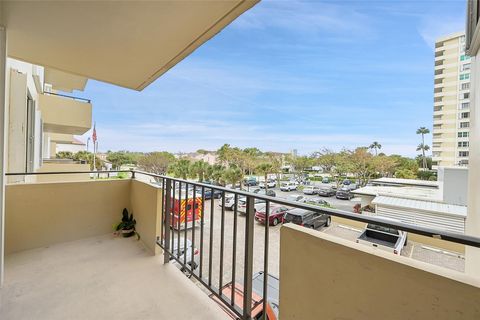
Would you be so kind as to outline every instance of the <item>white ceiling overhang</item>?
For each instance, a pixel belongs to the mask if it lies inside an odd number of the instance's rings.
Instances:
[[[3,6],[3,18],[7,31],[7,41],[8,55],[13,58],[44,66],[49,70],[55,70],[78,76],[77,80],[84,78],[94,79],[137,90],[141,90],[167,71],[220,31],[240,15],[256,4],[260,0],[216,0],[214,1],[18,1],[4,1]]]

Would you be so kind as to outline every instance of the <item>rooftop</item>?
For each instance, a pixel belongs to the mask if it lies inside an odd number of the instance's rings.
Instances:
[[[460,216],[466,218],[467,214],[467,207],[463,206],[441,203],[437,202],[417,200],[401,198],[384,196],[377,196],[372,202],[372,204],[378,204],[406,208],[439,213],[451,215]]]
[[[367,186],[353,191],[351,192],[358,195],[385,196],[400,197],[417,200],[423,200],[436,202],[440,202],[443,200],[443,196],[440,190],[438,189],[410,186]]]
[[[413,186],[434,187],[438,187],[440,182],[436,181],[418,180],[413,179],[391,178],[386,177],[382,177],[371,181],[371,183],[376,184],[389,184],[394,185]]]

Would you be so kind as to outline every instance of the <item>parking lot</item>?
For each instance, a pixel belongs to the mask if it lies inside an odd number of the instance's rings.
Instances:
[[[236,239],[234,235],[234,215],[233,211],[226,210],[223,217],[224,221],[223,234],[223,245],[221,241],[222,227],[222,211],[218,199],[213,200],[206,200],[205,204],[202,247],[200,235],[201,226],[197,226],[194,231],[190,229],[178,232],[174,231],[173,235],[178,238],[186,235],[189,240],[193,242],[195,247],[203,253],[203,261],[197,272],[201,270],[202,276],[207,282],[210,276],[213,286],[217,287],[221,284],[226,284],[234,280],[239,284],[243,284],[245,236],[245,216],[238,213]],[[461,255],[440,250],[409,241],[407,246],[402,251],[402,255],[418,260],[438,265],[455,270],[464,271],[464,259]],[[277,277],[279,276],[279,247],[281,225],[269,227],[269,255],[268,272]],[[265,226],[255,221],[254,226],[254,256],[253,269],[254,273],[264,270],[264,256]],[[362,230],[333,222],[329,228],[319,228],[319,232],[325,232],[354,242]],[[333,197],[321,197],[326,200],[335,208],[352,212],[353,206],[357,203],[355,199],[349,200],[340,200]],[[298,191],[286,192],[275,189],[276,197],[283,198],[292,194],[302,194]],[[212,257],[211,267],[208,262],[210,253]],[[213,201],[214,212],[212,216],[211,206]],[[221,266],[220,259],[223,259],[223,269]],[[210,248],[210,236],[212,243],[212,248]],[[222,274],[222,282],[220,283],[220,274]],[[235,262],[235,270],[231,269]],[[234,248],[236,248],[236,253],[234,258]],[[232,271],[236,272],[232,278]],[[220,253],[223,246],[223,255]]]

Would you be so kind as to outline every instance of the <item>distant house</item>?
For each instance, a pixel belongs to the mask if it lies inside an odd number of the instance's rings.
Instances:
[[[216,152],[211,151],[213,152],[200,153],[196,152],[188,153],[174,154],[178,158],[186,158],[192,161],[203,161],[211,165],[213,165],[217,163],[218,157],[216,153]]]

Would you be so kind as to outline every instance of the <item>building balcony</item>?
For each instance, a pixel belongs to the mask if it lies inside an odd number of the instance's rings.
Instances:
[[[89,100],[87,100],[54,94],[49,94],[45,93],[40,95],[39,98],[40,109],[42,113],[42,117],[44,122],[44,131],[47,132],[64,134],[81,135],[87,132],[92,127],[92,105]]]
[[[0,319],[107,319],[113,314],[119,319],[229,319],[228,313],[239,319],[258,318],[258,311],[267,310],[270,319],[334,319],[428,319],[475,319],[479,317],[480,281],[465,274],[461,266],[439,266],[436,257],[420,260],[414,258],[424,246],[464,255],[468,243],[480,248],[480,239],[445,232],[440,230],[417,229],[407,224],[386,225],[409,230],[408,253],[397,255],[360,244],[343,233],[364,228],[366,222],[386,224],[377,218],[283,200],[250,193],[173,179],[134,171],[132,179],[105,179],[76,182],[52,182],[6,185],[6,274],[4,286],[0,291],[1,298]],[[296,225],[271,226],[255,222],[254,199],[265,201],[269,205],[281,204],[331,215],[331,226],[313,231]],[[140,239],[116,237],[112,233],[112,226],[119,221],[123,207],[133,212]],[[237,199],[235,210],[227,212],[221,205],[224,200],[209,199],[205,190],[209,188],[215,188],[224,195],[233,194],[246,198],[246,208],[242,209]],[[281,286],[259,286],[253,280],[254,274],[265,271],[281,280]],[[187,255],[179,255],[175,248],[186,239],[193,245]],[[184,263],[187,256],[192,258],[198,254],[198,265]],[[222,308],[205,293],[224,303]],[[188,207],[194,198],[196,205]],[[231,285],[235,284],[233,299]],[[262,292],[268,292],[264,301]]]
[[[78,319],[163,319],[227,319],[226,314],[174,265],[164,264],[160,256],[153,256],[143,243],[132,239],[114,238],[110,235],[101,235],[14,253],[7,256],[5,268],[6,274],[6,281],[0,293],[1,298],[0,319],[47,319],[51,320]],[[47,238],[46,231],[38,228],[37,235],[44,234]]]

